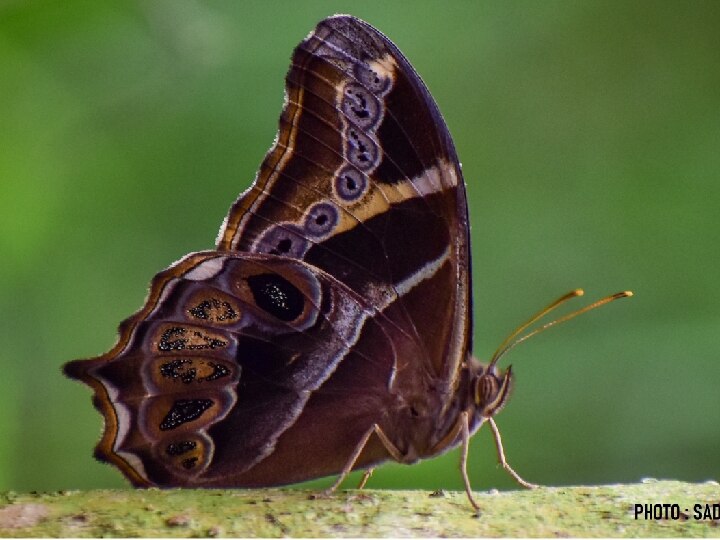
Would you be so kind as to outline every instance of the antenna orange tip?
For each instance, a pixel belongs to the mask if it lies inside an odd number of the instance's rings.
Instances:
[[[571,294],[574,296],[578,296],[576,297],[582,296],[585,294],[583,289],[582,288],[578,288],[578,289],[573,290]]]
[[[623,291],[621,294],[625,297],[631,297],[635,294],[633,292],[628,290],[629,291]]]

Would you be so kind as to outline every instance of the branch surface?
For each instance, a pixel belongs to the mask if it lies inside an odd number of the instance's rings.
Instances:
[[[343,491],[325,499],[312,492],[290,489],[242,490],[123,490],[67,491],[52,493],[0,493],[0,536],[43,537],[225,537],[381,537],[385,536],[448,537],[560,537],[565,536],[602,537],[720,537],[720,519],[709,514],[705,519],[695,519],[695,504],[711,510],[714,503],[720,509],[720,487],[717,482],[694,484],[672,481],[645,481],[640,484],[543,488],[529,491],[479,492],[475,496],[482,509],[481,515],[474,514],[463,492],[396,491],[384,490]],[[679,504],[680,519],[635,519],[634,504]]]

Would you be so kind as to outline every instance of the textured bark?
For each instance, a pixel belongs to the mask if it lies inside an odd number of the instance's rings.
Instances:
[[[720,503],[720,487],[715,481],[699,484],[649,480],[639,484],[625,485],[542,488],[530,491],[480,492],[475,494],[483,512],[478,516],[472,509],[463,493],[388,490],[342,491],[330,497],[316,497],[314,493],[292,489],[252,490],[126,490],[19,494],[10,492],[0,494],[0,536],[184,537],[211,536],[267,537],[298,536],[306,537],[459,536],[471,537],[514,536],[545,537],[560,536],[609,537],[720,536],[720,520],[694,518],[694,505]],[[634,504],[677,503],[681,510],[681,519],[634,519],[634,508]]]

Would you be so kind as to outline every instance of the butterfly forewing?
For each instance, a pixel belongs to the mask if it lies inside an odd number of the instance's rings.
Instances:
[[[218,249],[277,254],[301,259],[326,271],[381,309],[396,302],[393,319],[423,345],[425,353],[418,363],[453,384],[453,377],[470,346],[469,253],[465,188],[455,150],[446,125],[426,87],[407,60],[387,38],[366,23],[349,16],[335,16],[321,22],[313,33],[295,49],[286,82],[286,103],[281,116],[277,140],[262,164],[255,183],[233,206],[219,238]]]

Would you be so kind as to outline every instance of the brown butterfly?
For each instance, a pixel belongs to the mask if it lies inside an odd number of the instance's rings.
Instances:
[[[65,373],[93,387],[95,405],[105,417],[105,431],[94,455],[117,466],[137,486],[240,487],[273,486],[338,474],[333,491],[351,470],[367,469],[389,459],[408,464],[462,445],[461,470],[469,499],[475,507],[466,470],[469,437],[486,421],[494,433],[500,462],[521,485],[531,487],[508,466],[493,416],[505,405],[511,384],[511,368],[501,373],[496,366],[501,355],[528,336],[511,341],[554,307],[582,291],[571,292],[534,317],[506,340],[487,366],[471,357],[471,292],[468,214],[464,182],[452,139],[432,97],[413,68],[391,41],[365,22],[346,15],[326,18],[295,50],[286,82],[286,96],[276,141],[263,162],[253,185],[234,203],[222,227],[215,250],[190,254],[154,278],[144,308],[121,324],[118,344],[104,356],[67,363]],[[577,314],[629,293],[616,294],[533,331],[530,335]]]

